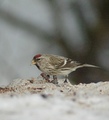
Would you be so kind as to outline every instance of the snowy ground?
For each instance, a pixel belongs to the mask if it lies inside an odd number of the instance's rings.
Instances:
[[[0,88],[0,94],[1,92],[0,99],[0,120],[51,120],[72,120],[70,119],[77,120],[83,120],[81,119],[88,120],[108,120],[109,118],[109,82],[103,82],[87,84],[72,85],[68,83],[65,84],[55,85],[51,83],[47,83],[41,82],[34,80],[30,80],[16,79],[18,80],[14,80],[11,84],[6,87],[2,88]]]

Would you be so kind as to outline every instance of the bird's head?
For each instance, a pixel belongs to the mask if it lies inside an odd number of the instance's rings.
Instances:
[[[41,56],[43,55],[40,54],[38,54],[34,56],[31,63],[34,65],[37,65],[37,62],[38,64],[41,59]]]

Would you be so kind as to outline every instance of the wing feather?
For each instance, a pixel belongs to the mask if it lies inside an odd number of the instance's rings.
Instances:
[[[52,64],[53,65],[55,69],[70,69],[80,65],[80,63],[75,62],[77,61],[71,61],[73,60],[65,57],[55,55],[51,55],[50,60],[50,64]]]

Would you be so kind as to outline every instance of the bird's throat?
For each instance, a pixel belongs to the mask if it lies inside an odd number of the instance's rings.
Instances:
[[[40,69],[39,65],[35,64],[39,70],[40,70]]]

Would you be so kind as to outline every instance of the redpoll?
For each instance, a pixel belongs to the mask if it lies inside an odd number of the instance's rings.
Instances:
[[[55,83],[56,85],[57,81],[57,75],[60,75],[65,76],[65,81],[63,82],[67,82],[68,76],[69,74],[79,68],[84,67],[98,67],[93,65],[87,64],[81,64],[68,58],[56,55],[48,54],[38,54],[34,56],[32,60],[32,64],[36,65],[39,70],[43,72],[41,75],[42,75],[42,77],[49,81],[49,78],[51,74],[53,77],[53,83]]]

